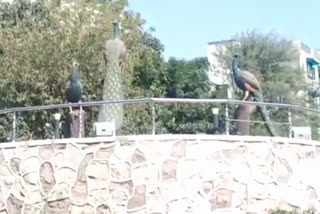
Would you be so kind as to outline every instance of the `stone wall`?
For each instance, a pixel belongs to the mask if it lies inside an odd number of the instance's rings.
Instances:
[[[195,135],[162,135],[158,136],[136,136],[118,137],[116,141],[104,138],[67,139],[52,141],[35,141],[1,144],[0,157],[0,214],[14,214],[18,213],[33,214],[41,213],[108,214],[131,213],[129,214],[194,213],[200,214],[213,213],[268,213],[268,210],[278,208],[290,210],[295,209],[302,210],[312,208],[319,209],[320,174],[318,172],[320,161],[320,151],[319,142],[308,141],[304,142],[285,138]]]

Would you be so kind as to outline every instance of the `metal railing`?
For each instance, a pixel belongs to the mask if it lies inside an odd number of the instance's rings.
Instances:
[[[253,102],[236,100],[222,99],[199,99],[177,98],[145,98],[143,99],[134,99],[111,101],[98,101],[90,102],[58,104],[51,105],[35,106],[19,107],[4,109],[0,110],[0,116],[3,115],[12,114],[12,141],[16,140],[17,117],[17,113],[44,110],[59,110],[68,108],[73,107],[78,107],[80,110],[84,107],[96,107],[105,105],[120,104],[126,105],[139,104],[151,104],[152,112],[151,110],[152,120],[152,134],[156,134],[157,127],[156,114],[156,105],[165,104],[213,104],[211,105],[220,104],[224,104],[225,115],[225,134],[230,135],[230,122],[240,121],[239,119],[234,119],[230,118],[229,105],[238,105],[242,104],[251,105],[273,107],[284,109],[288,109],[287,122],[276,122],[274,123],[285,124],[289,126],[289,137],[291,137],[292,129],[292,110],[295,110],[307,112],[320,113],[320,110],[316,109],[298,106],[287,104],[271,103],[259,102]],[[241,120],[245,122],[258,123],[266,123],[261,121],[249,121]],[[81,134],[78,135],[81,137]],[[81,115],[80,120],[81,122]]]

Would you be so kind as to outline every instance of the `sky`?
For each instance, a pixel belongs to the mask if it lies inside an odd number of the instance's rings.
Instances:
[[[129,9],[140,13],[143,18],[147,21],[145,28],[147,31],[152,26],[156,31],[152,34],[160,39],[165,46],[165,58],[172,57],[190,59],[207,55],[207,50],[208,42],[223,40],[227,40],[240,33],[255,30],[265,33],[273,32],[288,39],[298,39],[302,41],[312,48],[320,48],[320,0],[214,0],[129,0]]]

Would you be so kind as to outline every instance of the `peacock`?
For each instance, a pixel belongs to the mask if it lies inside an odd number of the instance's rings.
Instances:
[[[121,68],[121,64],[125,61],[127,53],[125,44],[121,39],[121,31],[118,23],[113,23],[113,38],[107,41],[106,40],[105,49],[103,55],[105,60],[106,66],[106,74],[104,79],[103,94],[103,100],[109,101],[113,101],[120,100],[124,99],[124,94],[122,82],[123,80],[123,74]],[[103,105],[99,111],[98,122],[111,121],[115,121],[116,129],[119,130],[123,122],[123,104],[114,104],[110,105]]]
[[[238,88],[242,90],[244,93],[243,99],[241,100],[245,101],[251,96],[253,97],[256,102],[263,102],[263,97],[261,89],[259,82],[255,76],[251,73],[247,71],[242,71],[239,67],[239,57],[236,53],[233,58],[232,63],[232,68],[234,80]],[[276,132],[270,119],[269,113],[266,107],[261,105],[262,106],[257,106],[259,111],[261,114],[263,119],[266,123],[265,124],[268,131],[271,136],[277,136]]]
[[[79,76],[79,64],[74,60],[73,59],[72,68],[72,72],[70,76],[69,75],[69,80],[65,93],[68,103],[76,103],[81,102],[83,91],[83,87],[80,81]],[[72,109],[70,106],[70,110],[72,113]]]

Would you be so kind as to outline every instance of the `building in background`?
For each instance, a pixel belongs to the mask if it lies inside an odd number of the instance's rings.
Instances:
[[[302,70],[303,71],[305,72],[305,77],[307,81],[308,91],[310,95],[310,96],[314,101],[316,104],[320,105],[320,77],[319,79],[320,74],[320,70],[319,66],[320,62],[320,50],[314,49],[312,49],[300,40],[296,40],[292,42],[292,43],[295,48],[297,48],[299,54],[298,59],[298,64]]]
[[[235,40],[222,40],[224,41],[209,42],[208,45],[208,60],[209,62],[208,77],[211,82],[212,83],[217,86],[221,86],[225,91],[226,89],[227,97],[228,99],[232,99],[232,92],[233,88],[232,85],[233,81],[231,77],[231,69],[227,68],[222,64],[220,58],[219,60],[219,55],[227,50],[228,46],[232,46],[240,43]]]

